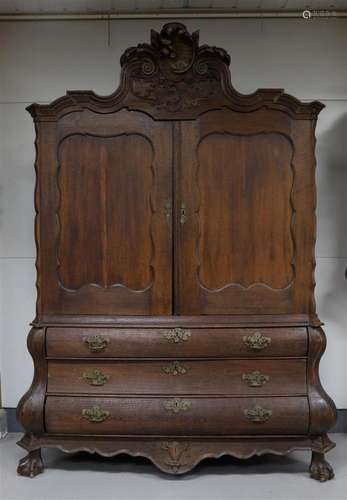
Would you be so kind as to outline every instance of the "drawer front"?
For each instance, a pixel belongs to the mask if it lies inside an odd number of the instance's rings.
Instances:
[[[121,328],[117,329],[107,328],[52,328],[47,329],[47,355],[51,357],[81,357],[145,358],[169,358],[214,357],[221,358],[230,357],[305,356],[307,352],[307,332],[305,327],[281,328],[207,328],[137,329]]]
[[[220,360],[185,360],[131,361],[87,361],[49,360],[48,365],[48,393],[102,394],[182,394],[241,395],[306,395],[306,361],[302,359],[274,359],[266,360],[262,359]]]
[[[91,397],[70,397],[48,396],[45,409],[45,423],[47,433],[80,434],[176,435],[223,435],[304,434],[308,433],[309,409],[306,397],[250,398],[217,398],[195,397],[180,398],[176,397],[113,398]]]

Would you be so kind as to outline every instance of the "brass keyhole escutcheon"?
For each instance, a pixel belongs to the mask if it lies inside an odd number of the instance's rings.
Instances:
[[[192,334],[190,330],[179,327],[177,327],[164,334],[169,343],[178,343],[185,342],[189,340]]]
[[[171,216],[172,212],[172,206],[171,199],[170,201],[169,199],[165,201],[164,208],[166,217],[168,220]]]
[[[187,400],[179,398],[175,398],[164,402],[164,407],[167,411],[175,414],[178,413],[182,411],[186,411],[190,409],[193,403],[189,400]]]
[[[186,203],[184,202],[181,203],[180,212],[180,221],[181,225],[185,224],[186,220],[187,220],[186,209]]]

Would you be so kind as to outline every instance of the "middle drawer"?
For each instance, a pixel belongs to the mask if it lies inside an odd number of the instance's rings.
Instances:
[[[125,361],[82,361],[48,360],[48,383],[47,392],[55,394],[144,394],[169,394],[252,395],[306,395],[306,359],[280,359],[271,359],[217,360],[191,360]]]

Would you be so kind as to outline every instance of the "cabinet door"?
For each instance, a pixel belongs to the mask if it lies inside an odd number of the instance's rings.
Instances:
[[[40,217],[41,227],[41,242],[40,251],[49,258],[42,259],[42,265],[47,267],[43,275],[47,281],[43,284],[45,292],[41,297],[43,313],[76,314],[122,314],[127,315],[170,314],[172,310],[171,283],[172,253],[172,233],[170,212],[172,153],[171,124],[155,122],[145,114],[123,110],[112,114],[98,114],[86,110],[67,115],[60,120],[50,141],[47,135],[48,150],[53,160],[43,158],[39,165],[42,193],[53,193]],[[43,134],[48,134],[48,123]]]
[[[177,225],[177,259],[175,308],[181,314],[272,314],[308,312],[310,307],[310,285],[312,281],[312,267],[314,191],[314,159],[310,152],[312,132],[308,121],[294,122],[284,113],[264,109],[250,113],[239,113],[228,110],[210,111],[201,116],[197,122],[182,122],[176,129],[176,139],[180,144],[176,160],[179,190],[176,203],[181,209],[180,219]]]

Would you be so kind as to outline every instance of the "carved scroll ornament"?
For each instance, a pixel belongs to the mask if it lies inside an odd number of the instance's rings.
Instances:
[[[220,73],[215,67],[215,62],[230,65],[230,58],[226,51],[215,47],[203,46],[199,47],[199,32],[189,33],[184,25],[180,23],[171,23],[164,25],[160,33],[151,29],[151,44],[140,44],[136,47],[132,47],[126,50],[121,59],[122,67],[129,66],[131,92],[138,98],[149,102],[157,108],[172,112],[188,110],[196,107],[202,102],[218,96],[221,90]]]

